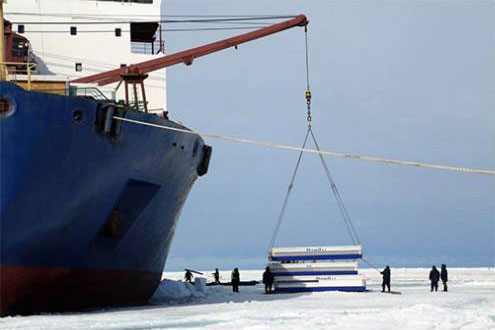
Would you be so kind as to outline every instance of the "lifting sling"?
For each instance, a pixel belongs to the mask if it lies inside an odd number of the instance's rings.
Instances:
[[[317,150],[320,151],[320,148],[312,128],[311,101],[312,96],[310,87],[309,72],[308,38],[307,29],[307,25],[305,28],[305,48],[306,70],[306,90],[305,94],[307,109],[307,129],[300,153],[299,154],[294,171],[291,178],[282,206],[277,219],[276,225],[269,244],[268,251],[274,246],[287,206],[302,159],[303,152],[310,136]],[[360,241],[349,215],[338,190],[329,168],[322,154],[319,154],[320,160],[332,191],[336,199],[338,208],[346,226],[348,232],[352,240],[354,245],[360,245]]]

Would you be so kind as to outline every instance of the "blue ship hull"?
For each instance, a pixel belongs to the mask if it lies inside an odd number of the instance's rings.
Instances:
[[[7,315],[144,303],[151,296],[159,283],[181,210],[197,175],[206,173],[211,150],[198,135],[176,132],[112,120],[113,115],[166,126],[185,128],[175,123],[146,113],[115,109],[91,99],[25,91],[11,83],[0,83],[0,154],[0,315]]]

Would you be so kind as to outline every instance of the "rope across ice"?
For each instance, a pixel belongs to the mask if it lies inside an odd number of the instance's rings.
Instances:
[[[178,128],[161,125],[120,117],[114,116],[113,119],[120,121],[151,127],[184,133],[200,135],[206,137],[241,143],[256,145],[265,147],[311,153],[341,158],[345,158],[363,161],[417,167],[441,170],[467,173],[488,175],[495,176],[495,170],[473,168],[454,166],[442,165],[430,163],[392,159],[349,153],[344,153],[328,150],[323,150],[309,149],[290,145],[271,142],[261,141],[250,139],[227,136]]]

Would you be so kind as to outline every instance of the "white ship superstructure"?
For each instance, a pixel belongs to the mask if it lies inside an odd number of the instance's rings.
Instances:
[[[63,79],[69,80],[111,70],[123,65],[128,65],[163,56],[164,52],[163,36],[160,32],[164,1],[160,0],[10,0],[5,5],[5,17],[13,23],[13,31],[27,37],[30,41],[39,73],[45,75],[55,75]],[[152,113],[166,111],[166,68],[152,73],[146,81],[148,107]],[[125,99],[124,89],[116,84],[105,86],[105,90],[116,91],[116,100]]]

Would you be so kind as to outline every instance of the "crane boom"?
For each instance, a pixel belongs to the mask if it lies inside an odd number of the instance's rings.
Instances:
[[[306,16],[301,14],[292,19],[262,28],[237,36],[208,44],[155,59],[135,64],[125,67],[85,77],[79,78],[72,81],[74,83],[97,83],[101,86],[117,82],[123,80],[122,75],[130,73],[138,73],[143,75],[151,72],[181,63],[191,65],[194,59],[203,56],[231,47],[276,33],[298,26],[306,26],[308,23]]]

